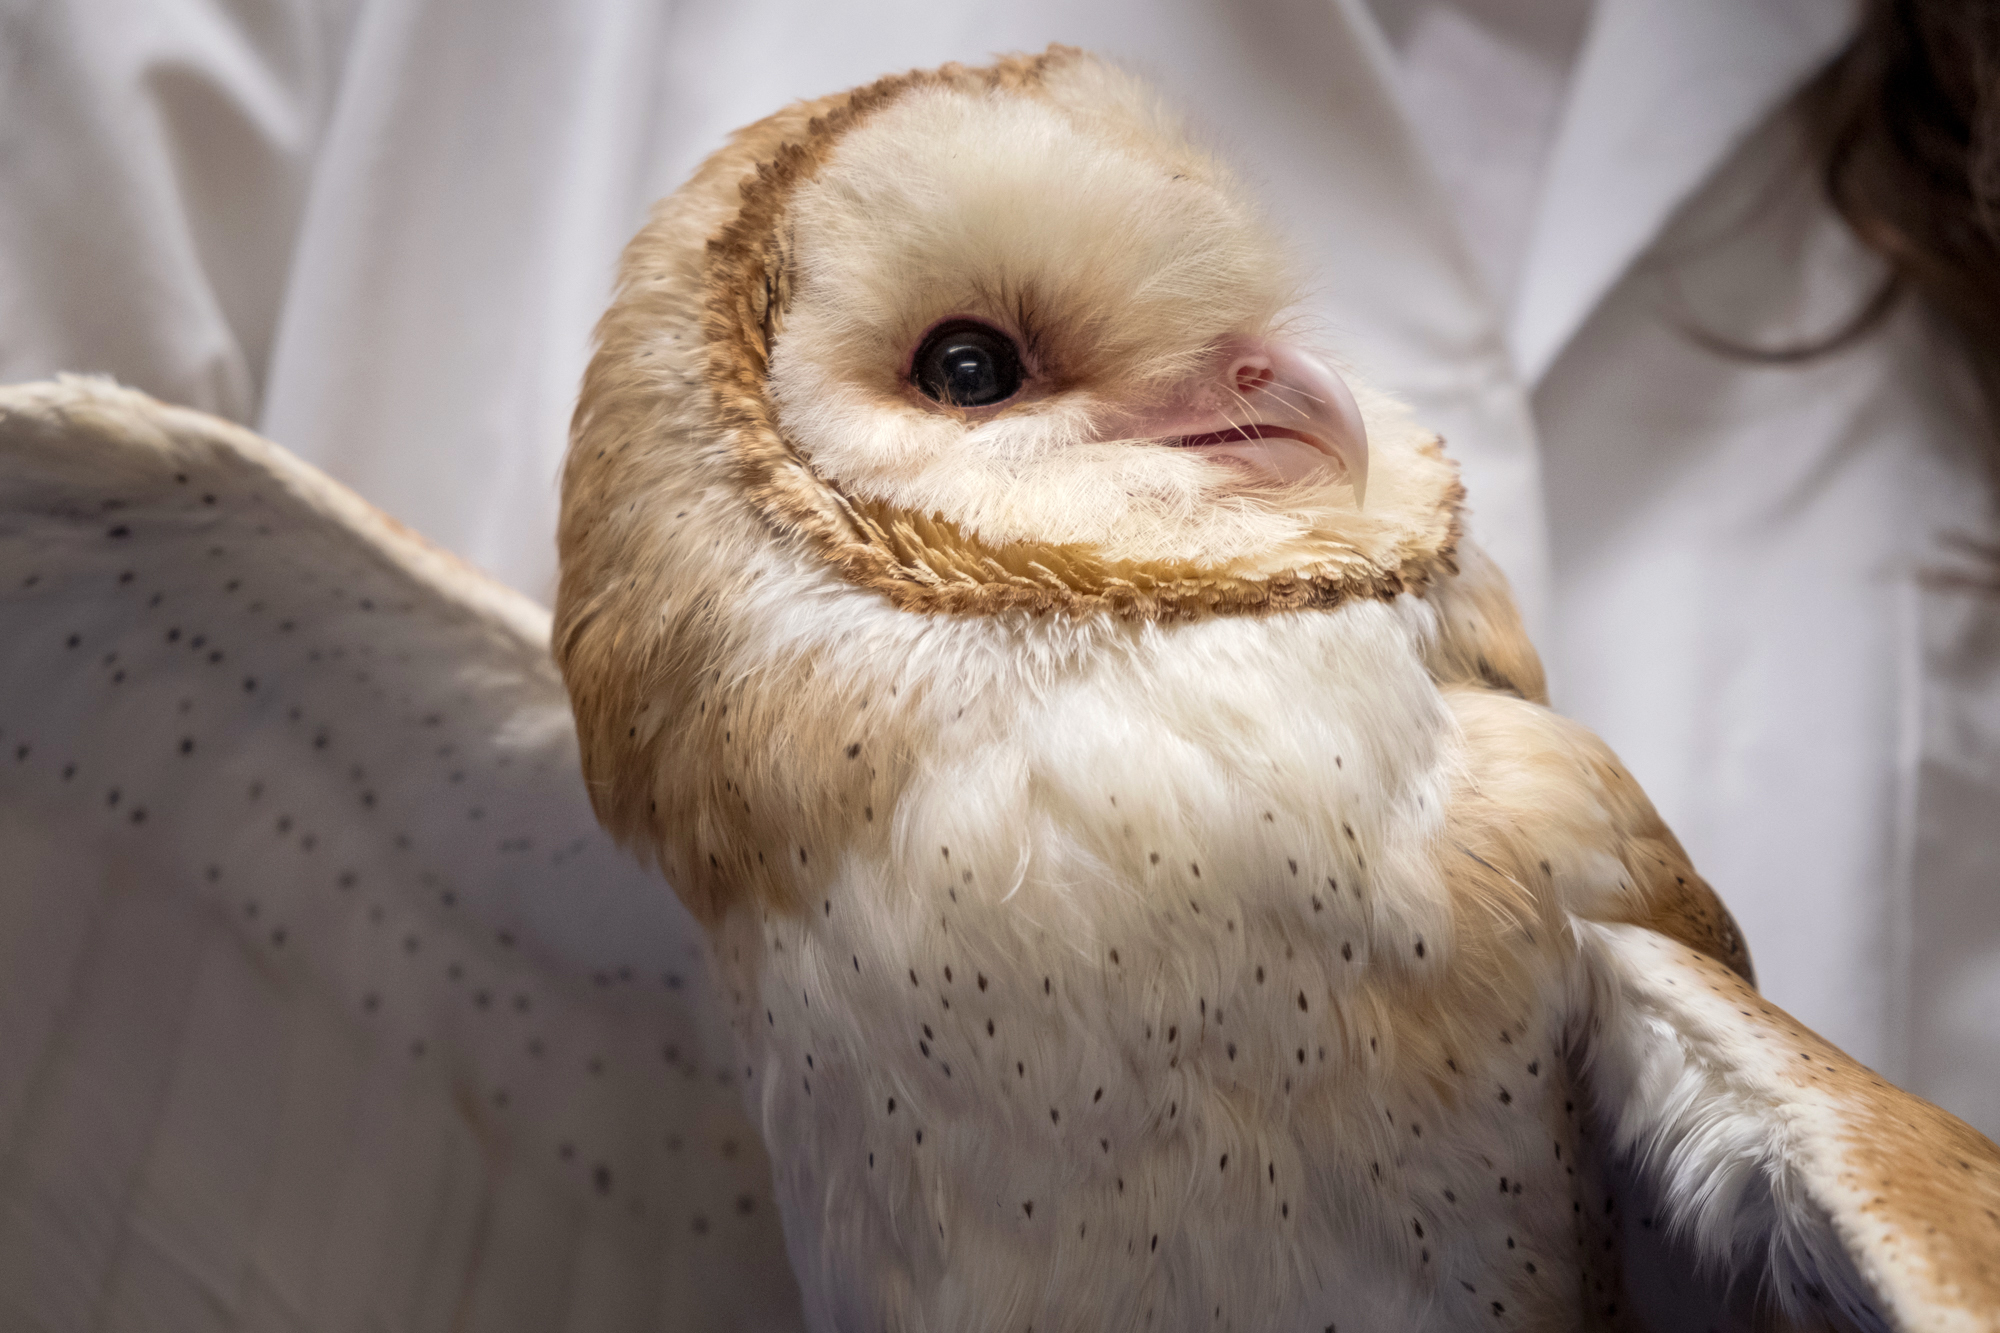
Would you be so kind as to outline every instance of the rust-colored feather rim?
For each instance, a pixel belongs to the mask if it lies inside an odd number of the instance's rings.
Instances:
[[[1034,92],[1051,71],[1084,56],[1076,48],[1053,46],[1039,56],[1006,58],[983,69],[954,65],[889,77],[820,104],[823,109],[740,182],[741,208],[707,245],[704,325],[707,382],[731,445],[737,476],[758,512],[779,531],[795,535],[854,584],[880,591],[903,609],[960,615],[1024,611],[1108,612],[1124,618],[1174,619],[1213,614],[1258,614],[1422,592],[1435,577],[1454,571],[1463,489],[1437,441],[1424,448],[1434,503],[1413,528],[1375,552],[1326,536],[1311,559],[1265,570],[1226,572],[1109,560],[1088,546],[985,542],[942,517],[919,515],[850,493],[817,471],[781,434],[767,391],[768,354],[790,300],[786,212],[794,188],[817,173],[844,135],[905,94],[922,88]]]

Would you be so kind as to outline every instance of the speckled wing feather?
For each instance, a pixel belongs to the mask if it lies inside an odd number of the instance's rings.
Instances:
[[[1888,1084],[1765,1000],[1736,972],[1705,953],[1641,925],[1580,925],[1600,978],[1590,1068],[1601,1108],[1671,1231],[1713,1269],[1744,1273],[1801,1328],[1984,1333],[2000,1328],[2000,1150],[1957,1118]]]
[[[1750,1329],[1991,1333],[2000,1329],[2000,1149],[1947,1113],[1886,1083],[1758,994],[1741,933],[1629,773],[1589,731],[1486,681],[1501,672],[1465,669],[1464,662],[1515,663],[1508,620],[1477,616],[1463,589],[1439,605],[1446,632],[1465,641],[1436,650],[1442,675],[1474,681],[1446,689],[1465,748],[1465,772],[1447,818],[1448,864],[1462,895],[1499,902],[1509,890],[1534,889],[1577,949],[1571,1040],[1616,1181],[1603,1206],[1626,1248],[1625,1283],[1641,1327],[1657,1333]]]
[[[800,1322],[758,1138],[742,1114],[725,1028],[711,1015],[699,933],[658,877],[622,857],[596,827],[580,780],[567,704],[548,655],[545,613],[408,534],[330,481],[247,432],[97,380],[0,389],[0,1133],[0,1328],[59,1330],[790,1329]]]

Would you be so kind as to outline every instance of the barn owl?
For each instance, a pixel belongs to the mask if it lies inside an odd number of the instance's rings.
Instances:
[[[1462,534],[1460,485],[1439,444],[1391,401],[1333,370],[1298,339],[1296,276],[1235,185],[1127,75],[1061,48],[1038,57],[896,77],[753,125],[661,207],[631,247],[581,395],[565,477],[556,637],[595,808],[614,835],[654,857],[712,937],[812,1326],[831,1330],[1644,1328],[1673,1298],[1623,1274],[1625,1255],[1661,1231],[1695,1264],[1746,1275],[1741,1301],[1812,1328],[2000,1328],[2000,1151],[1950,1116],[1890,1088],[1758,997],[1738,929],[1624,770],[1594,737],[1553,713],[1503,580]]]
[[[1126,75],[1062,48],[1040,56],[904,76],[784,111],[742,132],[659,209],[631,248],[582,393],[566,477],[556,620],[426,545],[309,468],[238,428],[90,379],[0,390],[0,594],[7,608],[0,817],[9,892],[0,899],[0,1308],[46,1326],[811,1330],[1994,1329],[2000,1304],[2000,1153],[1967,1126],[1876,1078],[1759,997],[1737,929],[1612,755],[1551,711],[1502,577],[1464,537],[1457,475],[1438,440],[1314,349],[1294,314],[1299,279],[1238,188]],[[601,825],[665,876],[617,858]]]

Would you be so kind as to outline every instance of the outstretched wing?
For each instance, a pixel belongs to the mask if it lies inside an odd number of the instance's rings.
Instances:
[[[727,1028],[709,991],[699,932],[664,884],[610,847],[591,817],[543,611],[406,533],[337,485],[249,433],[96,380],[0,389],[0,1325],[10,1329],[783,1329],[801,1324],[759,1142],[741,1107]]]
[[[1980,1333],[2000,1329],[2000,1148],[1948,1113],[1887,1083],[1768,1002],[1744,979],[1709,956],[1641,925],[1581,925],[1600,977],[1591,1054],[1593,1090],[1620,1146],[1630,1157],[1671,1228],[1716,1268],[1761,1273],[1762,1292],[1789,1315],[1813,1327]]]

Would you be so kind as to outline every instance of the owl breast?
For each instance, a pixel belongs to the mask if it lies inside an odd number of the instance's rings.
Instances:
[[[1054,664],[1015,676],[975,666],[970,649],[923,651],[928,688],[881,682],[899,703],[854,748],[883,756],[845,843],[769,849],[802,863],[800,904],[738,904],[716,934],[755,1106],[772,1150],[789,1239],[817,1327],[874,1330],[1579,1328],[1616,1300],[1601,1266],[1611,1228],[1563,1060],[1561,955],[1548,933],[1455,900],[1442,869],[1457,734],[1419,655],[1422,607],[1372,603],[1310,616],[1209,622],[1112,634],[1068,653],[1002,655]]]

